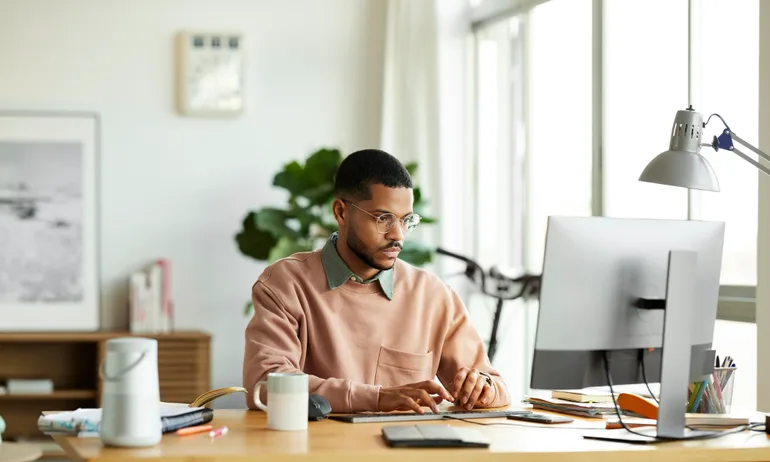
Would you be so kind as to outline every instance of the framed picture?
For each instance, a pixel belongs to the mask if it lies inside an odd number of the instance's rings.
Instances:
[[[0,331],[91,331],[99,329],[98,204],[99,117],[95,114],[75,113],[0,112]]]

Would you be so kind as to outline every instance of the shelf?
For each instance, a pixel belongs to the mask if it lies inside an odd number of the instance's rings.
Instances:
[[[27,400],[53,400],[76,399],[94,399],[98,396],[96,390],[89,390],[65,390],[55,391],[52,393],[30,394],[0,394],[0,401]]]

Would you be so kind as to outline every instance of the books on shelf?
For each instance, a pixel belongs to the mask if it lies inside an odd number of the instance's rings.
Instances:
[[[171,266],[169,260],[161,258],[154,262],[145,270],[136,272],[131,275],[129,281],[129,297],[130,329],[132,333],[161,333],[173,331],[173,305],[171,289]]]
[[[7,394],[49,394],[54,392],[54,385],[52,379],[15,379],[11,378],[6,381]]]

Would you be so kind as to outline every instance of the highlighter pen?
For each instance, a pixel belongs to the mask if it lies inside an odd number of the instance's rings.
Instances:
[[[211,425],[198,425],[200,426],[195,426],[183,428],[176,431],[176,434],[181,436],[195,434],[212,430],[213,426]]]
[[[215,430],[210,431],[209,434],[210,437],[213,438],[223,435],[227,434],[229,429],[226,425]]]

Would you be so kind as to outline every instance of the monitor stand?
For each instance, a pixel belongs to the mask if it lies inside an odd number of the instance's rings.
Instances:
[[[690,377],[690,366],[691,358],[690,321],[695,310],[696,290],[697,253],[692,251],[670,251],[669,256],[662,344],[661,377],[657,425],[657,429],[633,429],[637,434],[624,430],[605,431],[592,435],[585,435],[586,438],[639,443],[651,443],[672,440],[703,438],[715,433],[685,429],[687,393]]]

